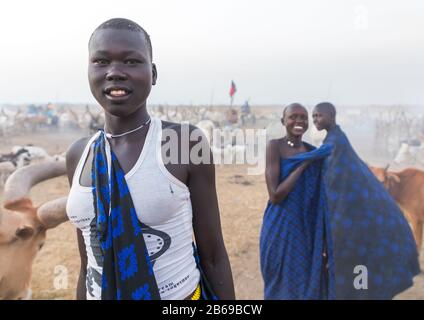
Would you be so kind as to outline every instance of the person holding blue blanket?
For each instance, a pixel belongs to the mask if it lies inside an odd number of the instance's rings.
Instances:
[[[313,110],[313,120],[318,130],[326,130],[327,134],[323,145],[332,147],[331,155],[324,160],[324,183],[326,190],[330,221],[333,252],[335,281],[334,294],[337,299],[391,299],[399,293],[405,290],[413,284],[413,277],[420,272],[415,242],[410,228],[400,209],[394,200],[355,152],[345,134],[336,123],[336,108],[330,103],[320,103]]]
[[[265,299],[332,299],[334,295],[334,272],[332,256],[331,230],[328,220],[325,192],[322,176],[323,160],[331,154],[331,146],[323,145],[318,149],[302,141],[302,137],[308,128],[308,112],[302,105],[295,103],[286,107],[281,120],[286,129],[286,136],[269,142],[266,154],[266,179],[269,196],[269,200],[264,215],[260,239],[260,256],[261,270],[265,285],[264,292]]]

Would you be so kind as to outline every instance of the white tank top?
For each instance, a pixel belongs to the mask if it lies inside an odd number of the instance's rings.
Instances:
[[[153,264],[153,268],[160,294],[162,300],[176,300],[183,299],[194,291],[200,279],[200,275],[193,256],[192,242],[193,236],[191,198],[187,186],[171,174],[164,165],[161,152],[162,122],[157,118],[152,118],[142,151],[135,165],[125,176],[126,180],[139,220],[151,228],[151,233],[143,234],[146,245]],[[76,168],[67,204],[67,213],[71,222],[82,231],[87,253],[87,276],[86,280],[87,294],[87,299],[101,299],[102,256],[96,229],[96,222],[93,204],[92,188],[81,186],[80,181],[82,170],[92,144],[99,135],[99,131],[88,142]]]

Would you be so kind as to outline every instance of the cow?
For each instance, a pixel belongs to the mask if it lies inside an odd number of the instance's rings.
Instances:
[[[76,129],[80,128],[78,115],[74,110],[70,109],[60,112],[58,122],[58,126],[62,129]]]
[[[15,167],[21,167],[29,164],[31,156],[30,152],[26,149],[22,147],[19,147],[19,148],[12,150],[12,152],[5,154],[1,154],[0,157],[0,163],[4,163],[7,162],[11,163]]]
[[[311,126],[311,127],[309,130],[309,138],[313,146],[320,146],[323,142],[326,136],[327,132],[324,130],[319,131],[315,126]]]
[[[5,154],[0,154],[0,187],[3,187],[5,182],[10,175],[17,169],[26,165],[38,163],[48,161],[57,161],[66,159],[64,154],[50,156],[44,149],[30,145],[26,146],[15,146],[12,148],[12,152]]]
[[[400,148],[397,153],[394,159],[394,163],[399,164],[407,164],[411,165],[418,164],[424,164],[423,160],[422,160],[424,156],[424,146],[418,141],[414,141],[410,142],[402,142]]]
[[[202,132],[208,141],[208,142],[211,146],[213,143],[212,138],[213,140],[213,132],[215,128],[215,127],[214,123],[210,120],[200,120],[196,125]]]
[[[33,164],[48,161],[53,161],[64,160],[64,154],[50,156],[43,148],[35,146],[29,144],[24,146],[12,146],[12,154],[17,155],[18,162],[17,167],[20,167],[24,165]]]
[[[12,152],[13,154],[17,154],[26,152],[25,158],[26,157],[28,161],[26,164],[44,161],[50,159],[50,156],[43,148],[31,145],[29,145],[21,146],[17,145],[12,147]]]
[[[413,168],[408,168],[398,172],[387,171],[389,166],[382,168],[369,166],[371,170],[380,182],[382,182],[391,195],[399,205],[410,222],[412,226],[413,233],[417,246],[418,252],[420,252],[423,238],[424,206],[424,171]]]
[[[88,126],[90,131],[90,134],[92,134],[103,128],[105,124],[104,113],[100,111],[96,114],[94,114],[89,108],[87,104],[86,106],[86,110],[85,115],[88,115],[89,117],[89,122]]]
[[[5,154],[0,154],[0,188],[4,186],[4,184],[9,176],[18,168],[30,163],[30,155],[28,150],[21,148],[16,152],[12,152]]]
[[[31,187],[42,181],[66,174],[65,161],[51,161],[18,168],[6,181],[3,198],[3,209],[0,209],[0,300],[7,299],[31,299],[31,292],[30,285],[32,264],[38,252],[42,247],[46,238],[46,231],[57,226],[67,220],[66,211],[66,197],[49,201],[38,207],[34,206],[29,196]]]

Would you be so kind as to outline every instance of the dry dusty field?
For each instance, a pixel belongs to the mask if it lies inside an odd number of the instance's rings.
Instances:
[[[231,263],[237,296],[238,299],[263,299],[263,286],[262,279],[259,269],[259,251],[258,247],[262,216],[267,200],[267,194],[263,175],[255,176],[247,176],[247,166],[234,165],[230,166],[217,166],[216,177],[223,232]],[[74,299],[76,282],[79,269],[79,258],[76,241],[76,235],[74,227],[68,222],[52,230],[48,231],[46,244],[38,255],[33,266],[32,288],[33,292],[33,299]],[[31,135],[9,138],[0,138],[0,152],[9,152],[11,146],[30,143],[43,147],[51,154],[56,154],[65,151],[71,142],[80,136],[75,133],[39,133]],[[64,176],[40,184],[33,189],[31,194],[34,202],[38,204],[50,199],[67,194],[69,189],[67,180]],[[424,274],[415,277],[415,285],[395,298],[399,299],[424,299]],[[421,255],[421,265],[424,269],[424,251]]]

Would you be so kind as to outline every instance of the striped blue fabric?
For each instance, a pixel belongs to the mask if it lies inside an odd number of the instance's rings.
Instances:
[[[331,221],[332,236],[334,245],[335,275],[335,291],[337,299],[390,299],[411,286],[413,277],[420,272],[416,247],[411,230],[399,207],[384,187],[371,172],[366,164],[358,156],[352,147],[348,139],[338,125],[334,129],[330,130],[324,142],[334,147],[332,153],[325,161],[325,182]],[[359,273],[354,269],[357,265],[363,270],[367,270],[366,288],[355,286],[354,282]]]
[[[331,153],[331,146],[323,145],[319,149],[309,146],[313,150],[285,159],[281,159],[279,182],[283,181],[293,170],[306,160],[313,160],[296,182],[293,189],[284,200],[277,204],[269,202],[265,211],[260,238],[260,256],[261,270],[264,281],[264,299],[288,299],[293,300],[314,299],[334,299],[334,263],[332,254],[333,248],[330,233],[331,235],[325,192],[324,180],[322,176],[323,160]],[[326,250],[328,257],[327,264],[323,254]]]
[[[94,153],[92,169],[92,188],[95,212],[97,217],[97,225],[103,257],[102,289],[101,300],[159,300],[160,297],[150,258],[147,251],[142,231],[145,226],[137,218],[132,199],[126,182],[124,173],[115,154],[111,150],[111,168],[109,177],[105,146],[107,142],[103,130],[94,143]]]

